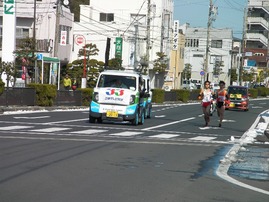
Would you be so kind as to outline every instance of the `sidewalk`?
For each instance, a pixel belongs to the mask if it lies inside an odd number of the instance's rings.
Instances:
[[[269,118],[269,110],[267,110],[259,115],[259,116],[249,130],[245,132],[243,136],[238,140],[234,140],[235,144],[221,161],[219,167],[216,172],[218,176],[230,182],[235,184],[264,194],[269,195],[269,188],[268,184],[269,180]]]

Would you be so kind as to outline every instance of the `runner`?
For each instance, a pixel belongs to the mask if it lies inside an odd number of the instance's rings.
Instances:
[[[201,88],[200,95],[199,93],[198,99],[202,100],[202,102],[201,103],[204,116],[205,122],[205,127],[207,127],[210,121],[210,108],[213,92],[210,88],[210,83],[209,81],[205,81],[204,84],[204,88]]]
[[[224,117],[225,105],[225,100],[228,99],[228,95],[226,90],[225,89],[225,83],[224,81],[220,81],[219,84],[220,88],[221,89],[217,90],[217,111],[219,118],[219,127],[223,126],[222,125],[222,122]]]

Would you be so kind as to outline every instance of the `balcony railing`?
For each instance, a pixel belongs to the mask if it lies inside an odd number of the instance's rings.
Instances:
[[[268,21],[261,17],[248,17],[248,23],[251,24],[258,24],[262,26],[267,30],[268,30],[269,25]]]
[[[266,46],[268,46],[268,41],[267,36],[266,38],[263,34],[257,33],[247,33],[246,35],[246,39],[248,40],[259,41]]]

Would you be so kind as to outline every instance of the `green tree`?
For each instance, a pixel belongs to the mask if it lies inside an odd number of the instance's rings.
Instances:
[[[107,69],[114,70],[124,70],[124,68],[120,65],[122,64],[122,60],[119,58],[113,58],[108,61],[108,65]]]
[[[231,69],[231,83],[237,81],[237,76],[236,69]]]
[[[185,64],[185,66],[183,70],[183,74],[182,72],[183,75],[183,78],[189,80],[191,77],[192,65],[190,63],[186,63],[188,64]]]
[[[153,71],[156,72],[160,73],[161,72],[165,72],[165,69],[166,71],[168,65],[167,64],[166,58],[167,54],[166,56],[163,52],[157,52],[156,55],[157,55],[157,59],[154,60],[153,65]]]
[[[20,40],[19,41],[17,45],[17,49],[14,52],[16,56],[15,61],[15,65],[20,67],[24,66],[28,69],[30,69],[30,67],[34,67],[35,65],[36,58],[35,53],[38,51],[34,48],[36,47],[35,41],[31,38],[28,37]],[[34,75],[30,75],[29,71],[28,73],[30,77],[31,76],[32,77]]]
[[[13,62],[1,62],[0,65],[0,78],[2,78],[2,75],[5,74],[6,74],[7,86],[8,87],[9,87],[9,83],[11,82],[13,87],[14,87],[16,80],[17,69],[15,67]]]

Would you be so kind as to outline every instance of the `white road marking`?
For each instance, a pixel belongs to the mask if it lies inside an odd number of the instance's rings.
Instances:
[[[51,127],[49,128],[37,129],[31,130],[29,131],[36,132],[54,132],[68,130],[71,128],[65,128],[55,127]]]
[[[45,125],[53,124],[64,123],[74,122],[88,120],[88,118],[84,119],[76,119],[72,120],[60,121],[52,122],[42,123]]]
[[[229,120],[223,119],[223,122],[235,122],[235,120]]]
[[[5,131],[9,130],[13,130],[24,129],[33,128],[33,126],[7,126],[3,127],[0,127],[0,130],[5,130]]]
[[[191,117],[191,118],[184,119],[177,121],[172,122],[160,125],[147,128],[142,129],[142,131],[147,130],[149,130],[162,127],[175,124],[182,122],[183,122],[195,119],[195,117]]]
[[[180,136],[181,135],[173,134],[160,134],[156,135],[148,136],[151,138],[160,138],[167,139]]]
[[[199,127],[200,130],[205,130],[212,129],[210,130],[214,129],[217,130],[221,129],[221,127],[217,127],[207,126],[205,127]]]
[[[139,135],[139,134],[143,134],[145,132],[135,132],[125,131],[127,132],[113,133],[108,135],[113,136],[126,136],[124,137]]]
[[[157,116],[154,117],[158,118],[162,118],[167,116],[164,115],[161,115]]]
[[[75,131],[69,133],[76,134],[92,134],[106,132],[109,130],[101,130],[87,129],[89,130]]]
[[[12,117],[15,119],[37,119],[50,118],[50,116],[40,116],[36,117]]]
[[[216,137],[212,137],[200,136],[196,136],[198,137],[188,138],[191,140],[205,141],[210,141],[214,139],[216,139]]]

